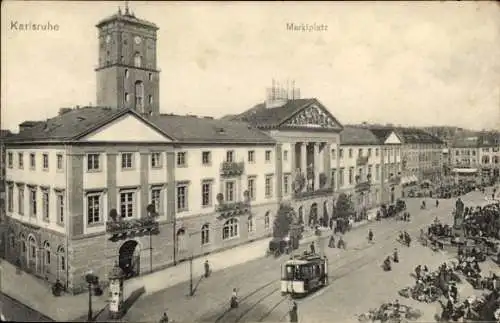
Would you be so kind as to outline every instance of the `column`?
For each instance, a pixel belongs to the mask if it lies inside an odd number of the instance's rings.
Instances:
[[[331,163],[331,147],[330,143],[326,142],[325,144],[324,142],[323,155],[324,158],[323,163],[323,170],[326,176],[326,186],[324,187],[331,187],[331,174],[332,170]]]
[[[307,189],[307,150],[306,146],[307,144],[306,142],[302,142],[301,145],[301,154],[300,159],[301,157],[301,163],[300,167],[302,174],[303,175],[305,179],[305,183],[302,190],[304,193]]]
[[[282,144],[280,143],[276,145],[275,162],[276,162],[275,179],[276,177],[275,185],[277,202],[281,204],[283,193],[283,187],[282,189],[283,183],[283,162],[282,158],[283,154],[282,149]]]
[[[316,142],[315,144],[314,142],[314,160],[313,164],[314,170],[314,185],[313,190],[316,190],[320,188],[320,163],[323,161],[320,161],[320,143]]]

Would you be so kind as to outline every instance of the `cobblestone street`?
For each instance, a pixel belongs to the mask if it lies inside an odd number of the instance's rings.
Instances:
[[[401,303],[417,307],[425,313],[423,320],[431,320],[438,311],[437,304],[423,304],[400,298],[397,291],[414,283],[410,275],[417,264],[426,264],[432,270],[453,256],[442,252],[435,252],[418,244],[415,240],[419,230],[434,220],[437,215],[443,222],[450,222],[454,199],[442,200],[439,208],[419,209],[420,199],[407,200],[408,209],[412,215],[412,222],[406,223],[390,219],[372,223],[354,230],[346,234],[348,250],[342,251],[335,249],[323,248],[330,262],[330,286],[299,301],[299,314],[301,322],[348,321],[356,321],[355,314],[359,314],[388,301],[399,299]],[[183,283],[139,300],[126,315],[125,319],[129,321],[153,321],[158,319],[163,311],[167,310],[171,318],[178,322],[197,321],[236,321],[243,322],[284,320],[286,315],[286,304],[278,291],[280,274],[280,264],[284,259],[264,258],[218,272],[208,279],[197,280],[196,296],[188,298],[189,283]],[[395,265],[392,272],[386,273],[379,267],[382,261],[396,246],[399,250],[401,262]],[[399,230],[406,230],[415,238],[411,248],[404,247],[395,241]],[[227,312],[229,298],[233,287],[238,288],[241,302],[240,308],[234,311]],[[473,192],[463,198],[465,203],[476,203],[484,199],[483,195],[477,192]],[[369,245],[366,239],[368,228],[372,229],[375,235],[375,244]],[[467,295],[474,292],[468,284],[462,284],[458,286]]]

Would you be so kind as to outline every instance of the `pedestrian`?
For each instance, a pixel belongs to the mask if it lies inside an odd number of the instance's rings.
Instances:
[[[168,323],[169,321],[169,319],[166,312],[164,312],[160,320],[160,323]]]
[[[331,235],[328,246],[331,248],[335,248],[335,237],[332,233],[332,237]]]
[[[368,241],[371,242],[373,241],[373,237],[374,235],[371,229],[370,228],[368,235]]]
[[[289,312],[290,322],[298,322],[298,307],[296,302],[290,297],[289,300]]]
[[[311,254],[315,254],[315,247],[314,242],[311,242],[310,246],[310,250]]]
[[[206,260],[204,264],[205,276],[204,274],[205,278],[208,278],[210,274],[210,266],[208,260]]]

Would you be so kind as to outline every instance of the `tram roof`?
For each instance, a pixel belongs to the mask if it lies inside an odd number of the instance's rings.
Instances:
[[[291,259],[286,262],[287,265],[302,265],[309,264],[315,262],[320,262],[325,260],[320,256],[315,254],[313,255],[298,255]]]

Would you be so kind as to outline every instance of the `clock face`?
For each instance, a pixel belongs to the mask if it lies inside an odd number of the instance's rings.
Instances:
[[[141,38],[139,36],[135,36],[134,39],[134,40],[136,44],[140,44],[141,42]]]
[[[106,43],[109,43],[111,40],[111,35],[108,34],[105,39]]]

